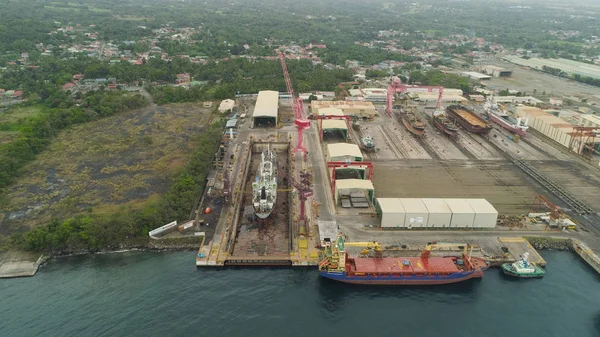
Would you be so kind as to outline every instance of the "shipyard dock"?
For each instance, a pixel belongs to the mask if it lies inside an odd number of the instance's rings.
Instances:
[[[385,107],[363,102],[320,102],[304,107],[307,116],[313,114],[311,126],[304,130],[304,143],[308,151],[305,155],[293,151],[298,141],[290,99],[280,97],[275,104],[278,118],[271,122],[264,122],[265,115],[260,114],[261,123],[253,123],[254,98],[246,98],[241,103],[248,117],[237,126],[234,139],[229,139],[216,174],[217,182],[212,192],[226,196],[213,232],[198,249],[195,263],[199,267],[242,266],[317,266],[322,257],[323,240],[342,233],[350,241],[377,241],[388,248],[388,254],[416,254],[429,242],[464,242],[475,246],[474,256],[484,257],[494,266],[515,261],[528,252],[531,261],[545,266],[544,259],[527,239],[534,237],[554,237],[589,245],[579,251],[592,253],[600,248],[600,241],[592,239],[600,235],[600,222],[597,213],[600,209],[600,171],[566,150],[533,133],[519,142],[512,140],[505,129],[482,122],[482,127],[491,127],[488,134],[477,134],[460,127],[455,138],[447,137],[430,123],[425,123],[426,137],[417,137],[411,134],[394,115],[388,116],[384,111]],[[471,228],[447,228],[438,231],[431,228],[391,229],[382,228],[382,216],[377,203],[377,198],[428,198],[469,200],[486,199],[497,211],[498,221],[480,229],[471,219]],[[277,150],[278,186],[277,203],[271,217],[259,221],[252,216],[251,185],[255,175],[258,155],[267,146]],[[552,210],[537,206],[540,197],[551,207],[560,207],[571,220],[570,225],[559,227],[528,217],[528,214],[550,214]],[[361,140],[367,137],[375,143],[374,151],[361,151]],[[422,114],[426,120],[432,121],[433,109],[421,105]],[[474,113],[482,113],[482,107],[470,107]],[[206,215],[198,211],[207,207],[199,204],[195,214]]]

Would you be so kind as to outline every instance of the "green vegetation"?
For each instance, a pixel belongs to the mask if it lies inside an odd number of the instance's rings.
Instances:
[[[431,70],[427,71],[414,71],[410,73],[410,84],[416,84],[430,86],[441,86],[449,88],[457,88],[462,90],[466,94],[470,93],[472,89],[472,85],[468,78],[452,73],[445,73],[439,70]]]
[[[6,113],[14,118],[4,118],[5,122],[0,123],[0,130],[18,132],[20,137],[0,146],[0,188],[5,187],[20,175],[22,167],[33,159],[47,147],[53,137],[61,130],[71,125],[85,122],[112,115],[119,112],[137,108],[148,104],[147,100],[142,95],[124,95],[119,92],[105,93],[93,92],[84,96],[78,106],[61,91],[49,100],[48,106],[39,106],[27,109],[16,107],[9,109]],[[15,114],[25,116],[15,120]]]
[[[173,182],[167,193],[158,198],[149,201],[140,210],[135,210],[126,208],[107,215],[83,215],[63,220],[53,219],[48,225],[36,227],[25,233],[12,235],[12,244],[28,250],[61,253],[76,251],[109,249],[127,245],[142,245],[147,244],[147,234],[149,230],[163,225],[174,220],[183,220],[187,218],[195,200],[204,186],[206,177],[219,142],[222,129],[222,123],[215,123],[194,139],[195,148],[190,160],[185,169]]]
[[[369,78],[379,78],[387,76],[389,76],[389,73],[385,71],[379,70],[367,70],[365,74],[366,77]]]
[[[149,198],[153,198],[167,191],[173,178],[187,162],[193,143],[189,139],[204,128],[212,118],[211,109],[202,108],[202,104],[192,104],[188,103],[138,109],[69,128],[57,135],[45,151],[23,169],[23,178],[17,179],[7,192],[8,203],[2,208],[8,216],[3,223],[3,227],[13,229],[28,228],[45,223],[56,217],[68,217],[83,213],[106,214],[117,211],[122,207],[137,209]]]
[[[190,67],[189,71],[195,80],[208,81],[208,86],[197,86],[187,89],[179,87],[161,86],[150,87],[149,90],[155,100],[159,104],[174,102],[186,102],[204,100],[232,98],[238,93],[242,94],[255,93],[261,90],[276,90],[284,92],[287,90],[279,61],[269,61],[265,60],[251,61],[243,59],[236,59],[225,62],[213,63],[197,67]],[[317,90],[332,90],[338,83],[351,80],[354,72],[344,69],[329,70],[321,66],[313,66],[311,62],[307,60],[299,61],[286,61],[294,87],[297,92],[307,92]]]

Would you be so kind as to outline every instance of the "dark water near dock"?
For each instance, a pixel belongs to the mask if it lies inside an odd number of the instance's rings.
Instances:
[[[489,270],[483,279],[456,285],[420,288],[350,286],[320,279],[314,269],[195,269],[193,253],[129,253],[63,258],[41,269],[34,278],[0,280],[0,336],[242,336],[246,337],[263,336],[449,336],[453,337],[482,336],[517,337],[522,336],[559,336],[600,337],[600,277],[573,253],[547,252],[543,254],[549,266],[544,279],[516,280],[503,276],[497,268]]]

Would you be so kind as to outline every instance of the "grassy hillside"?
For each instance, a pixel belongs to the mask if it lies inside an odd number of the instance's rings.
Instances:
[[[0,218],[0,233],[5,235],[17,231],[22,231],[47,222],[53,218],[68,218],[79,214],[106,215],[127,209],[138,209],[147,201],[166,191],[170,186],[173,177],[181,171],[194,145],[192,140],[206,125],[211,119],[211,111],[201,107],[199,103],[185,103],[159,107],[151,106],[70,128],[59,134],[46,151],[39,155],[37,159],[26,167],[26,173],[8,191]]]

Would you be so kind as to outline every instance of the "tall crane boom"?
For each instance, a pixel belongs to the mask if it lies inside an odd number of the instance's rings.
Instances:
[[[303,106],[302,99],[296,96],[294,91],[292,85],[288,70],[285,62],[285,58],[282,52],[278,52],[287,89],[292,98],[293,109],[295,116],[295,124],[297,128],[298,136],[298,141],[294,151],[299,152],[306,154],[307,151],[303,143],[303,130],[310,127],[310,120],[304,117],[304,111]]]

